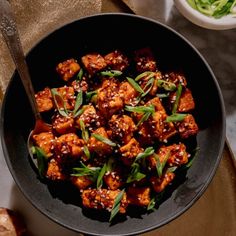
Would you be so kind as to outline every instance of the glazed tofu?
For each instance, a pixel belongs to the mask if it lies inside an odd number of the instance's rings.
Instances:
[[[43,150],[47,157],[51,157],[53,154],[54,147],[54,143],[55,141],[54,136],[52,132],[41,132],[43,133],[33,135],[33,140],[36,146],[38,146]]]
[[[136,70],[141,73],[147,71],[153,71],[153,72],[157,70],[156,62],[153,54],[150,48],[141,48],[143,49],[136,50],[134,54],[135,54],[134,59],[136,63]]]
[[[197,123],[195,121],[194,117],[190,114],[188,114],[184,119],[183,121],[179,122],[176,123],[176,126],[181,138],[185,139],[197,134],[199,129]]]
[[[111,171],[106,172],[106,173],[103,178],[104,181],[109,189],[114,190],[116,190],[120,188],[125,182],[123,178],[124,177],[122,172],[121,169],[117,169],[117,168]]]
[[[60,156],[67,157],[69,157],[65,159],[65,162],[68,158],[74,160],[78,159],[84,154],[83,149],[84,144],[85,144],[83,139],[81,139],[74,133],[67,133],[69,134],[64,134],[60,136],[56,139],[55,146],[56,153]]]
[[[173,180],[175,176],[175,174],[171,172],[170,173],[166,173],[160,178],[156,176],[152,176],[150,179],[150,181],[152,185],[153,190],[158,193],[162,192]]]
[[[92,54],[88,54],[82,57],[82,59],[81,59],[84,66],[90,75],[93,75],[98,72],[106,68],[107,64],[104,58],[98,53],[90,53]]]
[[[119,91],[120,92],[118,92],[123,101],[125,105],[130,105],[135,102],[135,101],[139,94],[133,87],[129,82],[123,82],[120,84]]]
[[[83,91],[83,92],[87,92],[89,86],[87,81],[86,80],[84,76],[82,79],[83,80],[76,80],[72,81],[71,86],[73,87],[74,91],[78,92]]]
[[[62,172],[62,168],[60,163],[56,160],[53,157],[48,163],[48,169],[47,167],[46,177],[51,180],[64,180],[66,179],[66,175]]]
[[[75,76],[79,72],[81,68],[77,61],[76,60],[72,58],[58,64],[56,68],[56,70],[57,72],[64,81],[68,81]]]
[[[139,143],[142,145],[150,146],[154,144],[156,138],[153,135],[153,131],[151,125],[150,126],[149,122],[143,122],[142,124],[138,126],[138,131],[139,129],[138,134],[139,134],[138,139]]]
[[[75,122],[80,129],[80,121],[81,119],[84,123],[85,127],[89,129],[90,130],[94,130],[92,129],[97,128],[103,125],[103,120],[99,113],[97,112],[93,105],[86,105],[84,106],[83,107],[83,112],[78,118],[77,117]]]
[[[187,88],[183,90],[180,98],[177,110],[177,112],[181,113],[182,112],[188,112],[192,111],[195,107],[195,104],[191,91]],[[173,104],[175,103],[176,97],[176,92],[170,95],[170,103]]]
[[[90,152],[94,152],[98,154],[99,156],[110,155],[108,154],[112,153],[112,147],[109,145],[101,141],[100,141],[93,136],[91,135],[90,139],[89,137],[88,147],[90,151]],[[108,135],[105,129],[106,128],[101,127],[97,129],[91,134],[97,134],[105,138],[109,139]]]
[[[157,153],[157,157],[159,158],[160,163],[166,162],[168,166],[179,166],[187,163],[190,155],[186,152],[186,146],[182,143],[178,144],[174,144],[169,146],[163,146],[159,149]],[[155,156],[153,155],[147,158],[150,168],[154,170],[156,168],[157,160]]]
[[[117,81],[110,79],[109,80],[105,80],[103,81],[101,89],[99,89],[97,97],[97,103],[99,111],[107,118],[110,117],[115,113],[119,111],[123,108],[123,102],[118,92],[119,87]]]
[[[133,136],[134,130],[135,132],[137,128],[131,117],[130,117],[126,115],[118,116],[120,115],[113,115],[109,121],[109,125],[111,132],[112,130],[112,135],[113,139],[118,140],[122,143],[128,143],[131,139]]]
[[[77,176],[72,176],[71,179],[72,184],[77,188],[80,190],[82,189],[82,190],[87,188],[88,187],[93,184],[93,181],[88,177],[90,176],[83,176],[75,177]]]
[[[151,201],[150,196],[151,189],[148,187],[129,187],[127,191],[127,197],[129,204],[133,205],[142,206],[140,207],[148,206],[148,205],[150,202]]]
[[[74,118],[70,116],[64,117],[66,116],[62,116],[58,114],[53,118],[52,125],[52,129],[56,131],[57,134],[63,135],[61,134],[71,133],[75,131],[74,122]]]
[[[155,112],[152,116],[152,118],[149,122],[152,128],[153,134],[160,142],[167,142],[169,138],[170,138],[176,134],[177,132],[173,123],[174,122],[165,122],[167,117],[168,116],[161,111],[157,111],[159,112]]]
[[[155,111],[158,112],[162,112],[164,114],[166,113],[165,109],[162,104],[160,100],[160,98],[156,97],[150,100],[145,104],[146,106],[153,105],[155,107]]]
[[[40,91],[37,93],[35,95],[36,102],[39,110],[39,112],[43,112],[50,111],[53,107],[53,102],[52,98],[51,91],[47,86],[43,91]]]
[[[125,70],[128,66],[129,65],[129,61],[127,57],[120,51],[118,50],[116,50],[106,55],[105,58],[106,63],[111,69],[121,71]]]
[[[111,211],[112,208],[114,204],[115,199],[119,193],[121,191],[119,190],[97,189],[87,189],[89,190],[84,190],[82,193],[82,202],[83,206],[87,208],[98,209],[102,209],[106,210]],[[126,195],[126,193],[124,193],[122,198],[119,210],[120,213],[125,213],[128,203]]]
[[[140,146],[139,142],[134,138],[132,138],[128,143],[121,147],[120,147],[119,151],[121,155],[121,159],[124,164],[128,166],[130,166],[133,162],[138,154],[142,152],[143,150]]]
[[[66,86],[62,86],[64,87],[56,88],[56,90],[60,96],[61,97],[55,96],[55,98],[59,107],[59,109],[64,109],[64,104],[65,106],[65,108],[69,110],[73,110],[75,103],[75,99],[76,99],[74,91],[74,88],[72,87]]]
[[[158,88],[157,80],[162,79],[162,75],[161,72],[157,71],[159,72],[155,72],[148,74],[140,79],[139,81],[140,85],[145,92],[149,90],[148,94],[152,95],[150,96],[155,96],[157,92]],[[151,85],[148,85],[148,81],[150,84],[150,80],[153,80],[153,84],[152,82]],[[151,86],[151,90],[150,88]]]
[[[181,74],[173,72],[172,72],[168,74],[165,74],[163,79],[168,82],[174,83],[176,86],[177,88],[180,83],[183,87],[185,87],[187,86],[187,82],[185,76]]]

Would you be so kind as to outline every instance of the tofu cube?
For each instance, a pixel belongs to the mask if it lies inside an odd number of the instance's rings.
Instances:
[[[64,180],[66,179],[66,175],[63,172],[61,164],[55,159],[53,158],[49,161],[47,170],[46,175],[47,178],[54,181],[57,180]]]
[[[53,102],[52,98],[51,91],[47,86],[43,91],[39,91],[39,92],[35,94],[35,97],[39,112],[43,112],[50,111],[53,107]]]
[[[83,176],[75,177],[77,176],[72,176],[71,179],[72,184],[77,188],[80,190],[82,189],[82,190],[87,188],[88,187],[93,184],[93,181],[88,177],[90,176]]]
[[[126,69],[127,68],[129,64],[129,60],[128,59],[121,51],[117,50],[114,51],[110,53],[105,56],[105,60],[108,66],[109,67],[114,70],[122,71]]]
[[[57,134],[61,134],[60,135],[68,133],[73,133],[75,131],[74,122],[74,118],[70,116],[64,117],[66,116],[62,116],[58,114],[53,118],[52,125],[53,130],[55,130]]]
[[[143,207],[148,206],[151,200],[150,197],[151,189],[148,187],[129,187],[127,191],[127,197],[129,204],[134,205],[140,206]]]
[[[90,75],[93,75],[98,72],[106,68],[107,64],[104,58],[98,53],[90,53],[92,54],[88,54],[82,57],[82,59],[81,59],[84,66]]]
[[[57,72],[64,81],[68,81],[72,78],[79,72],[81,68],[77,61],[76,60],[72,58],[58,64],[56,68],[56,70]]]
[[[118,92],[124,103],[124,104],[129,105],[135,102],[135,101],[139,94],[133,87],[129,82],[123,82],[120,84],[119,91],[120,92]]]

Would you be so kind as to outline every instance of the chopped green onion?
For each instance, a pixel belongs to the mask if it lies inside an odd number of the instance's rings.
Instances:
[[[99,173],[97,180],[97,188],[101,188],[103,184],[103,177],[107,170],[107,164],[105,163],[102,168],[100,172]]]
[[[141,117],[142,118],[138,121],[137,126],[139,126],[145,121],[147,121],[152,114],[151,112],[147,112]]]
[[[148,79],[154,76],[155,74],[156,73],[149,71],[145,71],[147,72],[144,72],[138,75],[135,79],[135,81],[137,81],[143,78],[144,77],[146,77],[145,79]],[[147,77],[145,76],[149,76]]]
[[[73,116],[75,119],[78,115],[79,117],[84,111],[84,109],[82,108],[78,110]]]
[[[147,207],[148,212],[149,211],[154,209],[156,204],[156,197],[153,197],[149,203]]]
[[[128,176],[127,181],[126,179],[126,183],[130,183],[135,181],[139,181],[145,177],[146,177],[146,175],[140,172],[140,165],[138,163],[134,162],[131,166],[131,172]]]
[[[176,98],[173,106],[172,113],[172,114],[176,113],[177,109],[179,105],[179,101],[182,93],[182,86],[183,85],[179,84],[176,92]]]
[[[187,168],[191,167],[198,154],[200,150],[200,149],[198,146],[197,148],[193,150],[192,158],[191,158],[185,166]]]
[[[145,149],[144,152],[140,153],[136,156],[135,162],[136,162],[141,159],[145,158],[153,154],[155,150],[154,149],[153,147],[149,147]]]
[[[167,91],[174,91],[176,89],[176,85],[174,83],[159,79],[158,81],[157,79],[157,85],[162,88],[166,90]]]
[[[164,158],[163,162],[161,164],[160,159],[160,157],[156,154],[154,154],[155,157],[157,161],[156,166],[157,173],[159,178],[162,176],[163,170],[169,157],[170,157],[170,151],[169,151]]]
[[[74,116],[75,115],[82,104],[83,102],[83,94],[82,89],[77,95],[75,104],[73,112]]]
[[[56,88],[52,88],[54,89],[51,89],[52,96],[55,104],[60,115],[65,116],[63,117],[68,117],[69,113],[68,115],[68,110],[66,108],[66,104],[61,95],[57,92]],[[60,102],[63,106],[63,108],[60,108],[59,104],[57,103]]]
[[[113,219],[118,213],[120,209],[120,207],[121,201],[125,192],[124,188],[123,190],[119,192],[114,201],[114,202],[111,212],[109,221],[110,223]]]
[[[90,159],[91,155],[89,150],[87,146],[85,146],[84,145],[83,150],[87,158]]]
[[[97,95],[97,90],[93,91],[86,92],[85,97],[86,103],[89,103],[93,96],[96,95]]]
[[[123,73],[121,71],[115,70],[108,70],[110,71],[106,70],[108,71],[103,71],[99,73],[103,76],[114,77],[121,76]]]
[[[151,78],[147,83],[143,89],[145,92],[140,96],[142,97],[146,96],[151,90],[153,86],[155,80],[153,79],[155,78]]]
[[[126,78],[128,81],[136,91],[142,94],[145,92],[143,90],[136,81],[135,83],[135,80],[131,79],[133,78],[127,77]]]
[[[161,94],[156,94],[156,96],[160,98],[164,98],[169,97],[169,93],[165,93],[167,94],[163,93]]]
[[[166,121],[167,122],[179,122],[184,120],[184,118],[189,114],[185,114],[175,113],[169,116],[167,116]]]
[[[95,182],[97,179],[101,169],[100,167],[89,167],[85,165],[81,162],[81,167],[79,167],[73,168],[73,174],[72,172],[71,176],[81,177],[79,176],[89,176],[92,181]]]
[[[126,104],[125,109],[126,111],[140,113],[146,113],[148,112],[153,114],[155,112],[155,108],[154,105],[150,104],[152,105],[146,106],[137,106],[135,107],[131,106],[127,106]]]
[[[83,121],[84,120],[79,120],[80,126],[80,128],[82,132],[82,137],[85,142],[88,142],[89,138],[89,134],[86,128],[85,129],[85,125]]]
[[[113,142],[109,139],[102,136],[98,134],[93,134],[90,136],[92,136],[98,140],[110,146],[115,147],[116,145],[117,144]]]
[[[167,173],[173,173],[178,167],[177,166],[173,166],[173,167],[168,168],[166,172]]]
[[[32,152],[35,156],[36,154],[37,160],[38,172],[41,179],[42,177],[42,180],[45,176],[46,171],[47,167],[47,157],[43,149],[39,147],[35,146],[34,145],[31,149]]]
[[[83,77],[83,70],[82,67],[77,75],[77,80],[80,81]]]

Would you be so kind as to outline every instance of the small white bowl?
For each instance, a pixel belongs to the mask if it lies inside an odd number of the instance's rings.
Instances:
[[[182,15],[188,19],[188,20],[197,25],[208,29],[219,30],[223,30],[236,28],[236,16],[234,15],[229,15],[231,14],[221,17],[223,18],[218,19],[212,18],[214,17],[207,16],[194,9],[190,6],[186,0],[174,0],[176,7]]]

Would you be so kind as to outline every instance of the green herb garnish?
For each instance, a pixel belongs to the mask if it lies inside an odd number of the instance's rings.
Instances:
[[[169,116],[167,116],[166,121],[167,122],[179,122],[184,120],[184,118],[189,114],[185,114],[175,113]]]
[[[154,154],[155,157],[157,161],[156,166],[157,173],[159,178],[162,176],[163,170],[169,157],[170,157],[170,150],[165,156],[163,162],[160,161],[160,157],[156,154]]]
[[[164,98],[169,97],[169,93],[162,93],[160,94],[156,94],[156,96],[160,98]]]
[[[108,71],[103,71],[99,73],[103,76],[114,77],[121,76],[123,73],[121,71],[115,70],[106,70]]]
[[[233,8],[234,8],[236,4],[236,0],[187,0],[187,1],[192,8],[208,16],[214,17],[214,18],[218,19],[229,14],[234,14]]]
[[[153,154],[155,150],[154,149],[153,147],[149,147],[145,149],[144,152],[140,153],[136,156],[135,162],[136,162],[141,159],[143,159]]]
[[[148,112],[153,114],[155,112],[155,108],[154,105],[150,104],[152,105],[146,106],[138,106],[132,107],[134,106],[127,106],[126,104],[125,109],[126,111],[140,113],[146,113]]]
[[[146,77],[147,78],[144,79],[148,79],[154,76],[155,74],[156,73],[149,71],[145,71],[147,72],[144,72],[138,75],[135,79],[135,81],[139,81],[141,79],[145,77]],[[147,77],[146,76],[149,76]]]
[[[85,165],[81,162],[81,167],[79,167],[73,168],[73,174],[72,172],[71,176],[81,177],[79,176],[89,176],[92,181],[95,182],[97,179],[101,169],[100,167],[89,167]]]
[[[80,126],[80,128],[82,132],[82,137],[85,142],[88,142],[89,138],[89,134],[87,128],[86,130],[85,125],[83,121],[84,120],[79,120]]]
[[[127,77],[126,78],[128,81],[136,91],[142,94],[144,93],[144,91],[137,82],[134,81],[136,80],[131,79],[133,78]]]
[[[111,212],[109,222],[111,222],[113,218],[117,215],[120,209],[120,207],[121,201],[125,192],[124,188],[123,190],[120,191],[116,197],[114,201],[114,202]]]
[[[45,175],[47,168],[47,157],[43,149],[37,146],[32,146],[31,150],[33,155],[36,155],[37,161],[38,172],[41,179],[42,177],[42,180],[45,176]]]
[[[89,150],[87,146],[85,146],[84,145],[83,150],[87,158],[90,159],[91,155]]]
[[[174,83],[159,79],[158,81],[157,79],[157,85],[167,91],[172,91],[176,90],[176,85]]]
[[[83,103],[83,93],[81,89],[77,95],[75,104],[73,112],[73,116],[74,115],[78,112],[78,110]]]
[[[147,207],[147,210],[150,211],[150,210],[154,210],[156,203],[156,197],[153,197],[149,203]]]
[[[143,89],[145,91],[142,95],[141,93],[141,97],[143,97],[147,95],[151,90],[154,84],[154,80],[155,82],[154,78],[151,78],[147,83]]]
[[[90,101],[93,97],[93,96],[97,95],[98,91],[97,93],[97,90],[94,91],[86,92],[85,97],[86,103],[89,103]]]
[[[90,136],[92,136],[98,140],[110,146],[115,147],[116,145],[117,144],[113,142],[109,139],[102,136],[98,134],[93,134]]]
[[[101,188],[103,184],[103,177],[107,170],[107,164],[105,163],[102,168],[100,172],[99,173],[97,180],[97,188]]]
[[[173,106],[172,113],[172,114],[176,113],[177,109],[179,105],[179,101],[182,93],[182,86],[183,85],[179,84],[176,92],[176,98]]]
[[[140,165],[138,163],[134,162],[131,166],[131,171],[127,178],[126,183],[130,183],[135,181],[139,181],[145,177],[146,177],[146,175],[140,172]]]
[[[198,147],[194,149],[192,155],[190,156],[192,156],[190,160],[189,160],[187,164],[186,163],[184,167],[189,168],[191,167],[198,154],[200,150],[200,148]]]
[[[77,80],[80,81],[83,77],[83,70],[82,67],[77,75]]]

